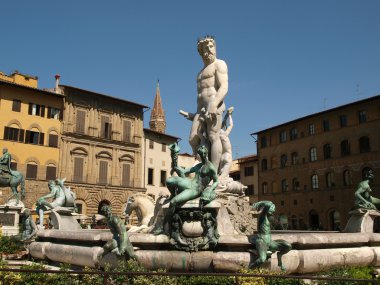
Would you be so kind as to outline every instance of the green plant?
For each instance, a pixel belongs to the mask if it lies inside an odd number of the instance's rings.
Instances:
[[[20,240],[15,237],[11,236],[6,236],[0,235],[0,253],[9,254],[15,253],[20,251],[25,250],[24,245]]]
[[[336,267],[322,272],[318,275],[328,277],[339,277],[343,278],[362,279],[372,279],[372,277],[371,273],[374,271],[373,268],[367,266],[363,267],[357,266],[339,266],[341,267]],[[318,285],[352,285],[352,281],[335,281],[331,280],[327,281],[321,280],[319,281],[314,281],[313,284]]]

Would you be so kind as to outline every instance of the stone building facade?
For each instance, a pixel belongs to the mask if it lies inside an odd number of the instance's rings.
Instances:
[[[259,165],[259,200],[270,200],[275,203],[280,220],[284,228],[295,229],[315,229],[338,230],[344,227],[348,219],[348,214],[354,203],[354,193],[358,184],[363,178],[364,173],[371,169],[375,172],[375,179],[372,185],[373,196],[380,197],[380,96],[375,96],[304,117],[254,133],[257,137],[257,149]]]
[[[59,167],[59,177],[68,179],[66,183],[77,195],[77,204],[81,213],[89,215],[99,213],[103,204],[110,204],[116,214],[121,214],[128,197],[136,191],[145,191],[143,181],[143,131],[143,111],[146,106],[106,95],[65,85],[59,85],[61,92],[65,95]]]
[[[173,136],[148,129],[144,129],[144,157],[145,163],[144,184],[147,191],[146,193],[157,199],[160,193],[169,195],[170,193],[166,187],[166,179],[170,176],[171,164],[171,158],[170,151],[168,147],[171,144],[177,141],[178,137]]]
[[[26,199],[23,201],[26,207],[33,209],[37,198],[45,194],[48,190],[47,181],[51,179],[55,179],[58,172],[59,152],[61,132],[61,126],[63,103],[63,95],[44,90],[38,89],[38,77],[27,75],[17,72],[7,75],[0,72],[0,149],[6,147],[12,156],[11,168],[22,173],[25,177]],[[11,193],[10,187],[0,188],[0,204],[4,203]]]

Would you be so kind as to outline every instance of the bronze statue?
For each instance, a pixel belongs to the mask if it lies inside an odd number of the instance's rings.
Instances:
[[[75,200],[76,196],[74,192],[64,186],[65,179],[60,180],[58,179],[55,181],[51,180],[48,182],[48,186],[50,193],[42,197],[40,197],[36,203],[36,210],[39,215],[39,224],[42,228],[43,222],[44,211],[49,210],[60,207],[72,208],[73,212],[75,209]],[[45,200],[52,197],[53,201],[51,203]]]
[[[380,208],[380,199],[371,196],[372,191],[370,187],[370,182],[372,182],[374,178],[374,175],[372,170],[370,170],[367,174],[366,172],[365,178],[363,181],[359,183],[357,191],[355,193],[355,197],[354,208],[359,209],[375,210],[379,210]]]
[[[207,204],[216,198],[215,189],[218,184],[217,170],[208,158],[208,149],[204,146],[200,146],[197,151],[200,157],[201,162],[191,168],[185,169],[178,166],[174,166],[174,171],[179,175],[170,177],[166,180],[166,184],[171,194],[170,205],[162,226],[155,231],[155,234],[163,233],[163,227],[166,223],[170,223],[175,211],[176,207],[196,198],[200,197],[202,204]],[[186,174],[195,173],[195,177],[191,179],[186,177]],[[213,181],[212,185],[208,186],[211,181]]]
[[[125,256],[129,259],[130,258],[137,260],[133,247],[130,241],[125,227],[123,223],[119,217],[112,214],[112,208],[108,205],[104,205],[101,210],[105,215],[107,219],[107,222],[113,236],[113,239],[105,244],[103,248],[104,250],[104,254],[109,252],[113,252],[120,256]]]
[[[283,240],[272,240],[271,233],[269,217],[273,215],[275,211],[275,205],[270,201],[261,201],[252,205],[253,209],[260,211],[258,218],[258,232],[254,239],[254,243],[255,243],[258,254],[258,258],[254,261],[249,264],[249,268],[251,268],[262,265],[270,256],[268,256],[268,252],[271,254],[277,251],[278,265],[284,272],[286,269],[282,262],[282,256],[291,250],[292,246],[287,241]]]
[[[30,240],[34,237],[37,232],[37,228],[35,223],[30,215],[30,211],[29,209],[25,209],[23,213],[23,218],[22,223],[23,233],[22,231],[21,241],[26,241]]]
[[[7,199],[8,203],[13,197],[16,197],[16,204],[19,204],[19,200],[25,197],[25,183],[24,176],[21,172],[11,170],[10,166],[11,164],[11,154],[9,153],[7,148],[3,148],[3,154],[0,159],[0,187],[10,187],[12,191],[12,195]],[[17,189],[20,184],[21,186],[21,196]]]

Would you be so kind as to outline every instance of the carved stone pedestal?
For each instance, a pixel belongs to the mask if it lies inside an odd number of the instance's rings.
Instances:
[[[365,233],[373,233],[374,224],[374,220],[375,218],[380,216],[380,212],[373,210],[359,209],[357,209],[350,212],[349,211],[350,217],[345,228],[343,232],[352,233],[358,232]]]
[[[169,231],[170,243],[175,249],[188,251],[192,252],[200,250],[208,250],[213,248],[217,245],[219,236],[218,231],[218,224],[217,219],[219,208],[221,207],[220,203],[213,201],[206,205],[202,206],[200,203],[200,198],[189,201],[177,208],[171,220],[170,229]],[[169,207],[169,203],[163,206],[164,211]]]
[[[80,230],[82,229],[80,225],[72,214],[73,210],[73,209],[62,207],[58,207],[50,211],[49,218],[50,216],[50,221],[54,229],[63,230]]]
[[[20,231],[19,232],[19,228],[20,216],[23,209],[23,205],[0,205],[0,220],[2,235],[10,236],[11,235],[18,235]]]

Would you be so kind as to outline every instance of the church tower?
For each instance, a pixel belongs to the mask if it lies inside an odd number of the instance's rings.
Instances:
[[[154,105],[151,113],[149,125],[151,130],[162,133],[165,133],[166,127],[165,113],[162,107],[162,102],[160,94],[159,84],[159,80],[157,83],[156,92],[154,103]]]

